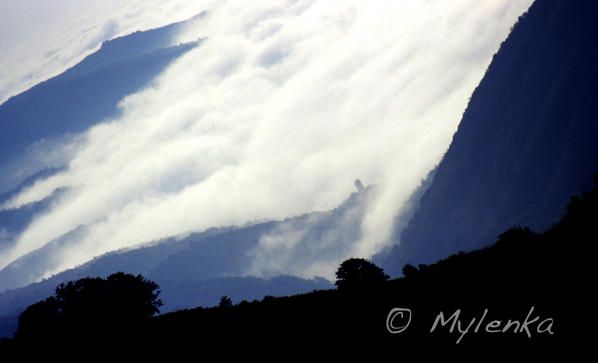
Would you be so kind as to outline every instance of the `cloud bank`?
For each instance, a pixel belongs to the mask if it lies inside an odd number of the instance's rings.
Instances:
[[[289,0],[255,2],[221,1],[206,5],[210,15],[198,25],[180,35],[180,41],[204,37],[202,45],[182,56],[153,82],[152,86],[121,101],[122,116],[97,126],[78,138],[79,144],[71,149],[67,169],[34,184],[2,207],[15,209],[45,198],[57,189],[67,188],[45,213],[41,214],[15,239],[14,247],[0,256],[0,268],[83,225],[87,228],[57,253],[55,266],[38,278],[72,267],[108,251],[217,226],[240,225],[251,221],[279,219],[311,211],[333,209],[353,191],[353,181],[358,177],[366,184],[378,184],[379,190],[360,223],[360,237],[347,250],[347,255],[369,257],[387,245],[394,218],[415,188],[440,159],[447,148],[472,91],[512,25],[532,1],[487,1],[472,6],[470,1],[338,1]],[[261,244],[267,249],[255,254],[266,257],[284,273],[284,259],[275,264],[275,251],[301,237],[295,229],[286,234],[282,231]],[[338,261],[314,262],[318,266],[305,266],[304,271],[329,271]]]

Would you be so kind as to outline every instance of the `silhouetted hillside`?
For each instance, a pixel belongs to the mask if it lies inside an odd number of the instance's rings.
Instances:
[[[555,222],[565,213],[563,208],[569,196],[589,189],[591,176],[598,168],[598,108],[595,103],[598,97],[598,2],[585,0],[563,1],[535,1],[528,12],[522,16],[492,61],[482,81],[473,94],[449,149],[437,169],[432,185],[423,196],[413,218],[401,235],[400,244],[388,257],[376,259],[392,274],[397,275],[405,262],[428,263],[460,250],[472,250],[489,244],[500,231],[513,225],[527,225],[536,229],[543,229]]]
[[[267,297],[260,301],[244,302],[234,305],[180,311],[156,317],[138,325],[131,335],[124,338],[116,332],[90,341],[80,337],[71,337],[69,341],[85,349],[118,347],[132,353],[143,355],[150,351],[139,350],[135,342],[187,354],[194,351],[200,342],[203,352],[219,349],[214,343],[227,344],[240,349],[265,343],[293,347],[325,348],[342,355],[379,349],[393,351],[411,349],[420,345],[428,348],[453,345],[511,348],[515,346],[537,350],[545,354],[565,348],[588,330],[589,297],[587,269],[571,257],[584,252],[598,237],[595,217],[598,213],[598,188],[572,200],[562,221],[540,235],[525,227],[516,227],[502,233],[494,245],[477,251],[457,254],[431,265],[405,266],[405,277],[356,289],[318,291],[307,294],[280,298]],[[392,320],[391,327],[406,325],[406,330],[392,335],[387,329],[389,311],[398,307],[411,309],[409,323]],[[3,342],[5,348],[17,348],[30,343],[24,339]],[[43,339],[49,345],[62,340],[60,334]],[[453,323],[460,328],[451,329]]]
[[[558,224],[540,235],[524,227],[516,227],[503,232],[494,245],[477,251],[457,254],[428,266],[405,267],[407,277],[387,282],[384,287],[356,292],[324,291],[293,297],[265,299],[261,302],[239,304],[226,311],[219,309],[199,309],[169,314],[156,318],[154,334],[164,331],[181,332],[170,337],[172,343],[196,339],[244,339],[250,331],[253,338],[315,340],[337,339],[351,341],[375,339],[380,343],[399,347],[413,340],[433,343],[454,344],[460,335],[447,333],[448,328],[430,335],[430,329],[439,311],[445,312],[447,318],[457,309],[461,309],[464,319],[482,315],[484,309],[488,309],[489,319],[524,319],[533,305],[535,314],[553,319],[552,334],[533,334],[531,339],[525,333],[497,335],[486,333],[465,335],[462,344],[483,343],[510,343],[535,346],[556,347],[582,334],[587,328],[584,307],[591,306],[586,283],[590,282],[589,269],[580,262],[579,255],[598,239],[598,229],[595,224],[595,217],[598,213],[598,188],[579,198],[573,198],[569,204],[567,214]],[[413,311],[413,321],[404,334],[392,336],[385,330],[385,318],[392,307],[407,307]]]
[[[573,198],[569,205],[567,214],[560,223],[540,235],[525,227],[516,227],[502,233],[494,245],[477,251],[456,254],[431,265],[409,266],[404,268],[406,277],[388,282],[382,287],[348,292],[329,290],[292,297],[270,298],[257,302],[238,304],[230,308],[197,309],[172,313],[155,318],[147,340],[154,335],[162,339],[160,332],[177,332],[167,337],[170,344],[187,350],[192,341],[220,341],[237,342],[258,341],[279,342],[286,345],[343,342],[366,342],[392,349],[407,348],[420,343],[429,346],[455,344],[461,335],[456,331],[449,333],[450,324],[430,331],[440,311],[446,320],[459,308],[462,324],[469,324],[474,316],[478,323],[487,308],[487,313],[481,329],[476,333],[472,330],[460,339],[459,343],[470,347],[478,344],[505,347],[513,345],[530,348],[543,348],[545,353],[572,342],[586,332],[590,293],[587,289],[590,280],[587,269],[573,258],[598,239],[598,232],[594,219],[598,212],[598,190],[594,189],[582,198]],[[394,307],[411,308],[413,321],[403,333],[395,335],[388,333],[385,323],[389,312]],[[501,330],[508,320],[524,321],[533,307],[529,321],[540,318],[529,324],[530,336],[523,330],[515,331],[514,325],[506,331],[497,334],[485,332],[485,325],[494,320],[501,320]]]

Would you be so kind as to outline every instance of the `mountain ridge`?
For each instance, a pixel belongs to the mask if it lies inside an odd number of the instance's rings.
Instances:
[[[569,196],[589,189],[592,175],[598,171],[598,112],[593,104],[598,97],[598,47],[598,27],[595,21],[598,11],[596,3],[576,0],[571,2],[536,1],[517,23],[494,57],[479,86],[475,89],[448,150],[437,168],[433,183],[423,195],[413,217],[401,234],[394,251],[385,257],[377,256],[381,264],[394,275],[399,275],[403,263],[428,263],[461,250],[467,251],[487,245],[504,229],[517,225],[526,225],[537,230],[547,228],[562,216]]]

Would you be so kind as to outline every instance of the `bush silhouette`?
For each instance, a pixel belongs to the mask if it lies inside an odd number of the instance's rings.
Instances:
[[[336,272],[336,281],[335,283],[338,289],[348,290],[349,289],[361,289],[379,285],[385,282],[389,277],[383,270],[371,262],[367,260],[359,258],[352,258],[345,261],[341,264]]]

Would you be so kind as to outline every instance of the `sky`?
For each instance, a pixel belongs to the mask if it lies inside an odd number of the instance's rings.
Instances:
[[[252,221],[276,220],[308,212],[335,208],[354,191],[353,181],[358,178],[366,185],[378,184],[379,192],[360,222],[361,233],[346,254],[333,260],[317,260],[303,270],[305,276],[331,276],[341,257],[370,257],[388,244],[394,218],[406,207],[408,198],[446,151],[471,94],[500,45],[519,16],[529,7],[531,1],[472,1],[410,0],[404,1],[360,0],[198,1],[189,6],[186,1],[54,1],[52,7],[42,0],[0,1],[0,99],[4,99],[71,66],[108,38],[184,19],[206,9],[209,15],[174,41],[204,38],[204,43],[179,58],[142,91],[125,97],[119,104],[123,114],[76,136],[76,142],[62,144],[67,168],[55,175],[39,181],[0,208],[13,210],[44,199],[61,187],[66,191],[15,238],[12,247],[0,255],[1,268],[82,226],[56,255],[54,266],[31,280],[38,280],[110,251],[219,226],[242,225]],[[278,232],[276,238],[269,237],[260,246],[266,249],[297,237],[297,231]],[[301,273],[279,262],[277,273]]]

